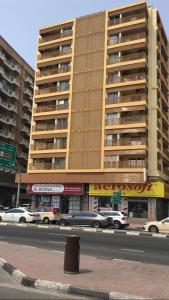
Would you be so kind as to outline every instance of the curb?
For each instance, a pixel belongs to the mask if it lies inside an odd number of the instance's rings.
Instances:
[[[58,229],[68,231],[75,231],[75,230],[87,232],[93,232],[109,234],[115,234],[135,236],[149,237],[164,238],[169,238],[169,234],[157,233],[152,233],[144,231],[139,231],[133,230],[128,231],[120,230],[104,229],[98,228],[84,228],[76,226],[77,227],[65,226],[67,227],[56,225],[45,225],[27,224],[14,224],[10,223],[0,222],[0,226],[9,226],[28,227],[48,229]]]
[[[98,299],[112,300],[125,299],[133,299],[138,299],[142,300],[153,299],[151,298],[146,298],[128,294],[124,294],[111,291],[109,292],[104,291],[77,287],[70,284],[64,284],[59,282],[55,282],[37,279],[32,278],[26,275],[22,272],[14,267],[10,264],[6,262],[3,258],[0,258],[0,267],[7,272],[17,281],[21,284],[26,287],[29,287],[39,289],[62,292],[64,293],[73,294],[84,296],[94,297]]]

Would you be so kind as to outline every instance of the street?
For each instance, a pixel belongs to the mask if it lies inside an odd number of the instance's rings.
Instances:
[[[0,241],[32,247],[51,250],[55,250],[64,252],[65,242],[65,236],[74,234],[80,236],[80,242],[81,254],[106,259],[120,259],[140,262],[163,265],[169,265],[168,254],[169,244],[169,240],[166,238],[157,237],[157,238],[145,236],[134,236],[118,234],[110,234],[95,232],[83,232],[78,230],[68,231],[66,228],[61,230],[57,228],[47,228],[43,229],[34,227],[35,228],[8,226],[0,226]]]

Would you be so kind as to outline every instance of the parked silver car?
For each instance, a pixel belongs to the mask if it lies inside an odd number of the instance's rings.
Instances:
[[[104,217],[99,214],[95,212],[83,211],[79,212],[78,212],[71,215],[67,215],[60,217],[58,221],[59,225],[63,226],[74,225],[82,225],[91,226],[96,228],[103,227],[107,227],[111,225],[112,219],[107,217]]]

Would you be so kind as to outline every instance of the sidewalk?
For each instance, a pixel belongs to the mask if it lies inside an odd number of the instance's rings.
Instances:
[[[100,259],[92,257],[81,255],[80,260],[80,273],[75,275],[65,274],[63,273],[64,252],[44,250],[27,246],[22,246],[0,242],[0,257],[4,259],[9,263],[27,275],[33,278],[69,284],[80,287],[106,291],[111,291],[128,294],[157,299],[169,299],[169,286],[167,283],[169,279],[169,270],[168,266],[164,266],[140,263],[129,261]]]

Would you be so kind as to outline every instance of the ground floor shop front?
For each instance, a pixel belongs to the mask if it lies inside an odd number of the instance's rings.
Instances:
[[[110,209],[123,211],[129,218],[137,223],[143,223],[149,220],[159,220],[169,216],[169,186],[162,182],[146,182],[148,183],[134,184],[69,184],[35,184],[29,185],[27,191],[32,196],[32,206],[51,206],[57,208],[61,214],[71,214],[80,211],[87,211],[85,210],[96,211],[106,209]],[[120,190],[121,196],[119,203],[113,203],[112,198],[113,194]]]

